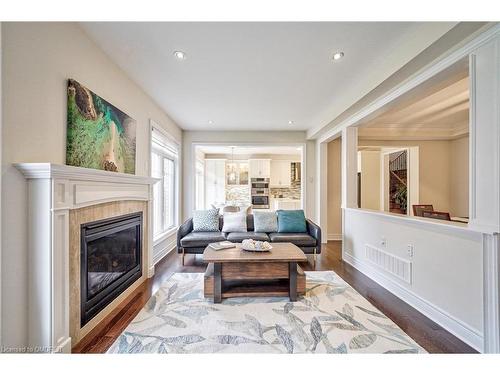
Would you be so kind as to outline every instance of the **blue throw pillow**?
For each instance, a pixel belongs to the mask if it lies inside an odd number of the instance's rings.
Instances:
[[[278,220],[278,233],[302,233],[307,232],[306,220],[303,210],[277,210]]]

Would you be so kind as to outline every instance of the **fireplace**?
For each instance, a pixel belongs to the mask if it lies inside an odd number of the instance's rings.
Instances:
[[[142,212],[135,213],[87,223],[81,225],[81,328],[126,289],[142,276],[142,227],[143,223]]]

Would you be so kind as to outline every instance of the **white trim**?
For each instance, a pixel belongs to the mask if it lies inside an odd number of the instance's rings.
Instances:
[[[178,226],[174,226],[161,233],[155,237],[153,237],[153,246],[155,246],[157,245],[172,235],[177,232]]]
[[[390,279],[373,267],[354,257],[347,252],[343,252],[343,260],[367,276],[381,286],[386,289],[411,306],[422,313],[435,322],[477,350],[483,352],[483,337],[481,332],[457,318],[452,316],[438,307],[408,290],[396,282]]]
[[[181,223],[182,218],[181,195],[181,185],[182,177],[181,179],[182,151],[183,153],[182,143],[161,127],[157,122],[150,118],[150,126],[148,144],[148,160],[149,164],[147,170],[150,177],[152,174],[152,155],[153,131],[157,131],[171,142],[175,144],[177,153],[174,163],[175,170],[174,174],[175,182],[174,180],[175,187],[174,225],[176,229]],[[160,238],[166,235],[171,229],[168,229],[167,231],[157,236],[159,242]],[[150,209],[153,210],[152,202]]]
[[[175,250],[176,246],[176,239],[174,239],[166,244],[158,253],[154,254],[153,259],[153,266],[155,265],[171,252]]]
[[[487,353],[500,353],[500,294],[498,286],[500,282],[500,245],[499,234],[491,236],[483,235],[483,270],[484,298],[485,302],[484,309],[484,351]]]
[[[327,240],[330,241],[339,241],[343,240],[343,236],[340,232],[340,234],[328,234],[327,236]]]
[[[153,130],[159,131],[158,132],[176,145],[178,149],[178,152],[180,152],[180,148],[181,144],[177,139],[159,125],[160,124],[155,121],[156,120],[150,119],[150,134],[151,134]],[[151,138],[150,141],[151,143]]]
[[[261,142],[209,142],[197,141],[191,143],[191,162],[189,168],[190,172],[189,177],[192,180],[187,182],[191,185],[195,187],[196,165],[196,148],[204,146],[270,146],[274,146],[278,147],[283,146],[298,147],[302,147],[301,172],[301,195],[302,209],[307,213],[308,206],[307,205],[307,162],[307,142]],[[196,195],[197,193],[195,188],[193,188],[191,199],[192,199],[192,208],[194,211],[196,204]],[[187,213],[188,218],[191,213]],[[216,160],[214,159],[205,159],[208,160]],[[219,159],[223,161],[227,159]]]
[[[158,179],[144,176],[100,170],[49,163],[18,163],[13,165],[22,172],[27,179],[69,179],[101,182],[120,183],[138,184],[145,185],[154,184]]]
[[[469,57],[469,111],[469,217],[471,220],[476,217],[476,170],[475,166],[476,152],[476,131],[475,133],[476,116],[476,55],[472,53]]]
[[[71,339],[69,335],[69,312],[70,308],[69,293],[69,210],[94,205],[100,202],[131,200],[148,201],[148,224],[152,223],[151,214],[152,186],[158,179],[112,172],[45,163],[25,163],[15,165],[28,180],[28,269],[28,345],[50,347],[52,352],[62,351],[71,352]],[[151,225],[148,225],[147,246],[143,252],[143,266],[149,277],[154,273],[152,235]]]
[[[325,126],[307,131],[308,139],[316,139],[320,142],[327,142],[341,130],[353,125],[391,102],[404,94],[418,86],[470,54],[476,49],[494,39],[500,31],[500,25],[496,25],[487,30],[463,46],[437,62],[432,62],[418,74],[403,83],[385,95],[373,101],[373,102],[329,130],[319,137],[311,136],[311,134],[315,134],[325,127]]]
[[[399,223],[404,222],[412,224],[418,227],[429,229],[433,229],[440,228],[441,230],[455,233],[466,232],[485,233],[485,232],[476,230],[476,228],[472,228],[461,222],[453,222],[420,217],[403,215],[404,214],[398,214],[382,211],[354,208],[343,208],[347,211],[353,211],[357,213],[362,213],[367,215],[380,216],[388,220],[394,221]]]

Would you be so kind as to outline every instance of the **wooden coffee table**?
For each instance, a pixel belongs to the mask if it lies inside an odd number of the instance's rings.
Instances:
[[[213,298],[215,303],[220,303],[223,298],[249,296],[289,296],[290,301],[296,301],[297,295],[305,293],[305,274],[297,262],[308,261],[302,250],[292,243],[273,243],[271,251],[267,252],[250,252],[242,250],[240,243],[234,248],[215,251],[208,246],[203,252],[203,259],[208,265],[204,278],[204,298]]]

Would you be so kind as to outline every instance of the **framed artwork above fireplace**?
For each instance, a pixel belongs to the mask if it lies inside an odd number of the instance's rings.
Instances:
[[[75,80],[69,78],[67,89],[67,136],[66,165],[126,173],[135,174],[136,140],[136,121],[126,114]]]

